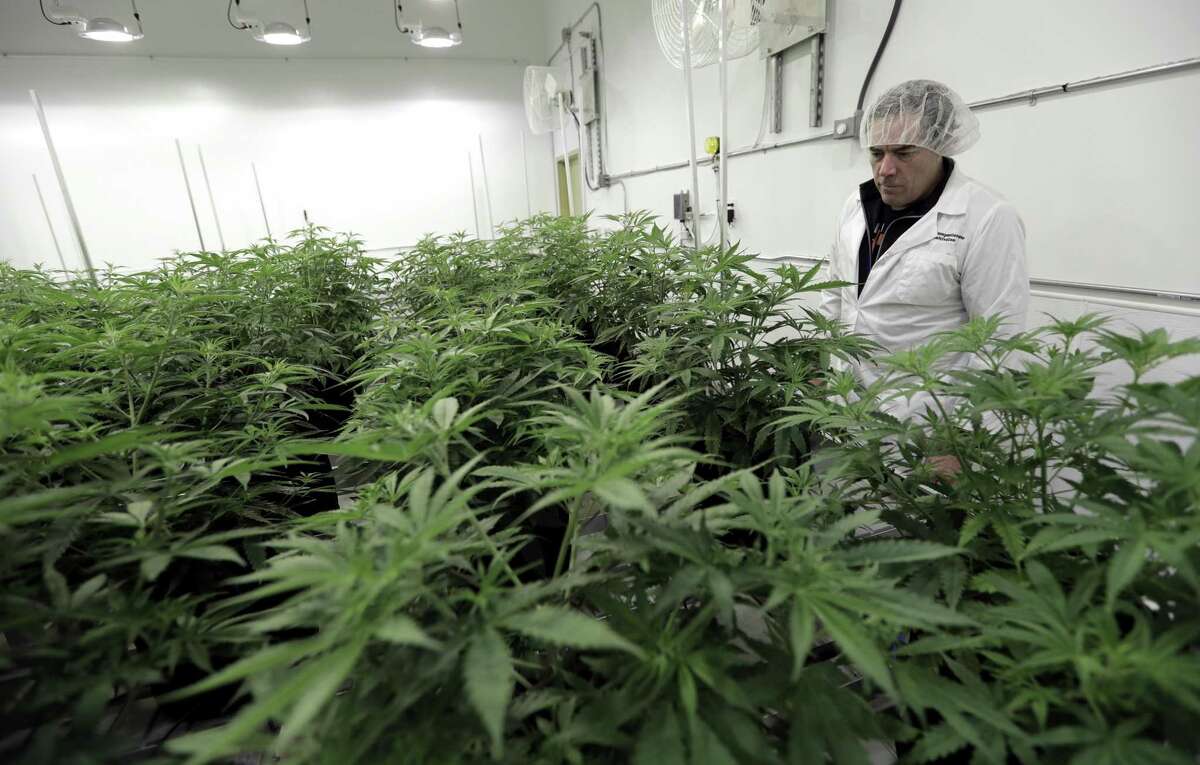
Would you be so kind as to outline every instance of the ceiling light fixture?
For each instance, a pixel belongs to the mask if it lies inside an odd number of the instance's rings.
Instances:
[[[124,25],[112,19],[100,17],[92,19],[85,23],[79,33],[80,37],[87,39],[106,42],[129,42],[142,38],[142,34],[132,32]]]
[[[396,27],[401,33],[409,35],[410,41],[419,46],[429,48],[449,48],[461,44],[463,40],[461,17],[459,11],[458,0],[454,0],[457,29],[449,32],[442,26],[426,26],[419,20],[415,23],[406,23],[402,18],[403,10],[401,2],[394,2],[394,19]]]
[[[43,17],[52,24],[60,26],[76,26],[80,37],[94,41],[122,43],[135,41],[144,38],[144,32],[136,0],[130,0],[133,17],[136,23],[137,32],[131,31],[127,26],[112,18],[102,17],[88,18],[78,9],[62,6],[55,0],[54,6],[48,10],[45,5],[45,0],[38,0]]]
[[[462,37],[460,33],[449,33],[444,28],[436,26],[430,27],[418,27],[411,32],[411,41],[417,45],[430,48],[446,48],[455,46],[461,43]]]
[[[289,23],[282,21],[263,22],[251,15],[243,14],[241,7],[241,0],[229,0],[227,8],[227,20],[232,27],[239,30],[253,30],[253,38],[258,41],[273,45],[288,46],[296,46],[311,40],[311,20],[307,0],[303,0],[305,23],[303,31]]]
[[[274,45],[299,45],[311,39],[309,36],[300,34],[293,26],[284,22],[273,22],[260,27],[253,36],[255,40]]]

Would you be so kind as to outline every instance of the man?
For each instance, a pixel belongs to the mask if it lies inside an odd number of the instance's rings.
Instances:
[[[826,291],[821,313],[881,345],[886,354],[923,345],[939,333],[958,328],[974,317],[1002,315],[1008,333],[1023,330],[1029,298],[1023,225],[1014,208],[998,194],[964,174],[950,157],[971,147],[979,138],[978,121],[959,96],[945,85],[928,80],[910,80],[887,90],[863,116],[860,143],[868,150],[874,178],[862,184],[844,205],[830,258],[830,278],[851,283],[847,287]],[[885,410],[900,418],[920,413],[922,402],[890,401]],[[873,383],[884,370],[866,361],[852,369],[863,385]],[[931,460],[938,472],[949,476],[960,469],[952,458],[936,457]],[[966,366],[967,357],[950,359],[952,365]]]

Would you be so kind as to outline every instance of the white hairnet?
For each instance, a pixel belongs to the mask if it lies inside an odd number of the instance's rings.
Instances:
[[[980,135],[978,120],[958,94],[945,85],[936,81],[919,79],[902,82],[882,94],[865,113],[862,121],[860,140],[863,148],[882,145],[910,145],[923,147],[943,156],[956,154],[968,149],[976,143]]]

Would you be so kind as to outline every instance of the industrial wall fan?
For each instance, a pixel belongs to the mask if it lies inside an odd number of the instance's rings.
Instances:
[[[747,56],[761,45],[759,27],[764,16],[765,0],[653,0],[652,19],[659,47],[669,62],[684,72],[688,133],[688,157],[692,183],[692,238],[697,249],[702,245],[699,230],[699,184],[696,157],[695,113],[692,89],[692,69],[714,64],[719,64],[720,96],[720,120],[719,149],[712,168],[719,174],[716,218],[721,248],[728,244],[727,217],[728,180],[727,161],[727,61]]]
[[[675,67],[684,71],[689,138],[688,149],[692,181],[692,227],[694,242],[699,248],[698,213],[699,187],[696,158],[695,114],[692,90],[692,69],[718,64],[720,72],[720,123],[719,148],[712,167],[719,173],[717,216],[721,247],[728,244],[727,92],[727,62],[746,56],[765,45],[777,48],[798,34],[810,33],[818,27],[824,29],[825,0],[652,0],[652,19],[658,43],[665,58]]]
[[[758,23],[763,16],[764,0],[725,0],[723,20],[720,0],[654,0],[652,11],[653,23],[660,48],[667,59],[675,68],[684,69],[685,48],[683,30],[686,19],[689,35],[691,67],[698,68],[718,63],[721,24],[725,30],[725,61],[746,57],[758,48],[760,40]]]
[[[540,135],[560,131],[564,160],[567,154],[566,133],[566,112],[572,93],[571,77],[567,71],[554,67],[528,66],[525,71],[523,92],[527,122],[532,133]],[[568,175],[566,186],[569,211],[574,211],[572,184]]]

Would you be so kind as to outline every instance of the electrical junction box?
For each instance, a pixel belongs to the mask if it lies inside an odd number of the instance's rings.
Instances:
[[[597,94],[599,85],[597,67],[596,44],[593,39],[585,38],[583,42],[575,48],[572,54],[575,59],[576,83],[574,101],[580,121],[585,125],[599,120],[599,108]]]
[[[833,138],[838,139],[849,139],[857,137],[859,128],[860,114],[855,114],[854,116],[844,119],[836,120],[834,124]]]
[[[673,219],[680,222],[686,222],[690,211],[689,194],[686,190],[673,195]]]

